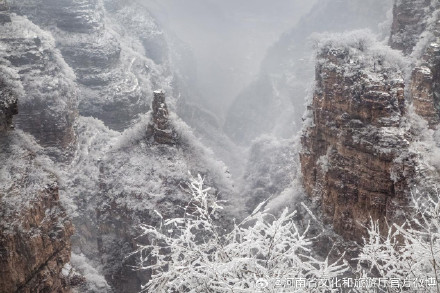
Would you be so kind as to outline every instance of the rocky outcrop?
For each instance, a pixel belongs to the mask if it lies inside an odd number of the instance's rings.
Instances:
[[[13,119],[17,128],[33,134],[48,151],[54,146],[64,149],[73,136],[77,141],[70,163],[63,165],[60,173],[64,180],[60,190],[72,204],[67,207],[78,232],[72,237],[73,253],[86,261],[72,264],[78,271],[90,273],[86,264],[91,264],[98,275],[102,273],[98,262],[102,261],[105,275],[117,292],[139,292],[144,273],[134,273],[125,257],[135,249],[134,238],[137,234],[134,227],[141,222],[154,223],[151,219],[151,206],[164,211],[170,207],[170,215],[177,212],[172,206],[178,206],[185,198],[185,194],[180,188],[180,183],[187,180],[188,170],[206,174],[205,160],[198,161],[203,151],[194,151],[187,139],[181,139],[182,123],[172,124],[168,107],[174,110],[175,104],[171,98],[167,107],[162,93],[153,100],[153,89],[162,88],[169,92],[174,82],[170,66],[168,44],[164,34],[148,11],[136,1],[92,0],[10,1],[11,25],[0,30],[7,52],[0,51],[2,64],[17,71],[25,93],[19,100],[19,115]],[[96,282],[95,276],[86,276],[88,289],[80,292],[105,292],[110,287],[104,282]],[[81,116],[76,119],[72,133],[70,125],[76,113],[70,109],[78,110]],[[145,205],[138,208],[132,203],[140,200]],[[133,161],[135,157],[146,165],[142,166]],[[145,120],[145,115],[151,106],[152,111]],[[71,90],[72,83],[78,95]],[[72,100],[78,96],[78,105]]]
[[[440,91],[438,83],[440,63],[439,59],[440,53],[440,28],[439,17],[440,7],[438,1],[422,0],[414,1],[402,0],[395,3],[393,11],[393,21],[389,43],[392,48],[398,49],[407,55],[411,55],[414,59],[414,65],[409,83],[409,93],[412,99],[415,113],[427,120],[430,127],[434,128],[440,120],[439,114],[440,104]]]
[[[5,208],[11,208],[9,204],[4,205],[5,195],[1,194],[2,208],[0,212],[2,219],[0,231],[0,245],[1,249],[0,260],[0,292],[69,292],[69,286],[68,275],[63,276],[62,272],[64,265],[70,261],[70,237],[73,233],[73,228],[60,205],[57,185],[53,185],[41,190],[34,196],[32,207],[23,207],[22,211],[13,214]],[[17,198],[21,194],[15,194]]]
[[[440,78],[438,65],[434,65],[431,63],[430,65],[417,67],[413,70],[410,90],[415,113],[427,120],[430,127],[435,127],[440,121],[439,111],[440,109],[440,90],[436,81]]]
[[[398,53],[361,39],[343,39],[323,42],[318,53],[318,64],[316,68],[316,88],[309,110],[309,125],[302,138],[303,149],[301,159],[304,186],[308,194],[320,201],[324,218],[328,223],[332,223],[336,231],[346,238],[359,240],[370,216],[380,220],[399,221],[399,210],[406,209],[409,191],[431,193],[438,182],[439,164],[431,158],[431,153],[436,152],[438,143],[428,127],[435,130],[440,122],[440,90],[438,82],[440,75],[440,40],[439,5],[437,1],[402,1],[395,1],[394,16],[389,43],[391,47],[402,51],[402,58]]]
[[[402,51],[406,54],[410,54],[428,25],[429,19],[433,10],[432,5],[437,1],[425,0],[399,0],[395,2],[393,10],[393,20],[389,42],[391,47]]]
[[[68,164],[60,164],[57,173],[61,178],[60,194],[78,231],[72,238],[73,248],[72,267],[85,274],[87,283],[77,290],[84,292],[104,292],[111,289],[101,276],[100,260],[106,276],[116,292],[138,292],[147,274],[134,272],[129,264],[137,265],[132,259],[125,259],[135,248],[136,225],[142,222],[154,224],[157,219],[152,209],[158,209],[165,215],[176,215],[187,198],[181,186],[188,178],[188,169],[195,173],[210,174],[208,178],[221,177],[226,169],[195,142],[197,138],[187,135],[183,139],[180,133],[189,133],[188,128],[167,109],[176,107],[171,98],[166,106],[163,92],[153,93],[154,88],[165,88],[169,93],[174,81],[170,66],[167,39],[150,14],[137,1],[91,0],[32,0],[28,1],[11,1],[5,18],[0,13],[0,23],[5,24],[0,29],[0,71],[4,67],[16,72],[16,81],[22,86],[23,94],[18,96],[18,114],[14,119],[17,131],[32,134],[43,147],[38,149],[35,162],[50,160],[39,156],[56,148],[62,151],[71,146],[72,154]],[[26,280],[18,280],[19,286],[50,292],[68,290],[58,285],[64,281],[55,279],[66,260],[70,250],[67,240],[70,227],[59,223],[57,228],[64,229],[66,237],[53,237],[54,241],[65,241],[66,250],[61,250],[61,244],[54,242],[52,250],[46,233],[61,234],[51,226],[56,219],[62,220],[62,212],[51,218],[41,212],[48,212],[60,203],[53,192],[52,206],[47,206],[43,195],[34,199],[38,211],[22,209],[19,221],[27,221],[32,214],[39,218],[33,222],[44,230],[39,233],[57,262],[56,266],[48,259],[49,270],[38,260],[35,265],[28,259],[31,272],[27,275],[17,266],[17,276],[24,275]],[[29,246],[19,251],[28,256],[38,243],[29,240]],[[16,258],[5,266],[11,271]],[[49,283],[39,286],[42,275]],[[16,174],[15,170],[7,170],[0,174]],[[44,186],[34,194],[44,193]],[[41,259],[47,259],[47,254],[41,253]],[[19,237],[27,240],[29,233]],[[37,280],[25,284],[29,278]],[[212,171],[218,166],[221,171]]]
[[[318,54],[318,63],[316,67],[316,88],[310,108],[309,126],[302,137],[303,149],[300,156],[304,187],[309,195],[321,201],[321,206],[325,222],[333,224],[335,231],[347,239],[360,240],[371,217],[378,220],[393,219],[397,213],[397,207],[405,204],[408,183],[413,167],[408,149],[409,143],[404,130],[400,128],[405,110],[403,70],[398,65],[398,60],[387,57],[393,54],[385,48],[369,48],[371,41],[364,37],[349,36],[344,45],[337,41],[324,42]]]
[[[18,113],[17,104],[17,97],[11,87],[7,82],[3,74],[0,78],[0,135],[5,133],[12,125],[12,117]],[[0,72],[4,74],[5,73],[0,70]]]
[[[73,227],[60,202],[56,175],[51,172],[46,160],[38,155],[39,147],[33,142],[32,138],[20,132],[14,132],[0,138],[0,158],[2,162],[0,169],[0,293],[19,292],[70,292],[70,283],[68,271],[63,275],[63,269],[70,259],[70,237],[73,233]]]
[[[10,10],[22,14],[28,15],[32,21],[46,27],[51,26],[58,27],[63,30],[74,33],[90,33],[91,31],[98,30],[103,26],[102,21],[103,16],[98,9],[102,2],[98,0],[82,0],[78,1],[70,0],[34,0],[18,3],[11,1],[9,5]],[[38,12],[34,11],[38,8]]]
[[[98,245],[104,267],[104,273],[108,281],[117,292],[138,292],[143,284],[148,280],[149,275],[145,272],[135,270],[137,263],[134,257],[126,258],[136,250],[136,237],[139,233],[137,226],[142,223],[157,224],[159,219],[152,209],[160,210],[167,216],[179,214],[178,207],[184,205],[186,197],[179,186],[184,182],[183,178],[178,179],[173,176],[160,176],[155,179],[154,172],[162,172],[157,162],[162,160],[165,156],[172,159],[167,166],[173,168],[175,160],[180,161],[178,148],[181,144],[169,118],[169,114],[165,99],[165,93],[160,90],[154,92],[150,120],[146,128],[146,132],[141,135],[141,139],[127,149],[121,150],[109,161],[103,163],[101,169],[103,181],[101,184],[102,192],[107,195],[102,198],[101,204],[98,204],[97,215],[99,228],[98,235]],[[126,160],[132,157],[141,158],[146,168],[142,173],[135,184],[133,191],[119,189],[126,184],[121,184],[120,180],[133,180],[126,176],[133,176],[139,167]],[[115,168],[121,168],[126,175],[115,177],[110,173],[115,172]],[[114,198],[108,197],[108,194],[114,194],[115,190],[120,190],[119,196]],[[153,181],[158,183],[158,190],[152,190],[150,185]],[[143,150],[151,154],[143,154],[142,147],[145,143],[149,145],[149,150]],[[140,206],[135,206],[141,202],[145,202]],[[179,177],[184,173],[174,175]],[[107,178],[113,178],[110,182]],[[145,188],[136,188],[141,186]]]
[[[152,116],[151,121],[148,125],[147,130],[147,137],[151,137],[156,143],[161,144],[167,144],[172,145],[177,143],[178,137],[176,132],[171,125],[169,119],[169,115],[167,106],[165,102],[165,93],[160,90],[154,92],[154,96],[152,104]]]
[[[437,6],[431,6],[429,22],[424,33],[424,39],[419,39],[417,46],[419,50],[415,56],[417,58],[415,62],[416,66],[412,72],[410,92],[413,102],[415,113],[427,120],[430,127],[433,128],[440,122],[440,85],[438,81],[440,77],[440,25],[439,20],[440,8],[437,3]]]
[[[52,16],[49,20],[55,22],[56,26],[64,31],[76,33],[89,33],[101,29],[103,26],[102,20],[103,16],[102,10],[99,9],[102,4],[100,0],[83,0],[79,1],[67,0],[50,0],[42,2],[46,9],[45,10]]]

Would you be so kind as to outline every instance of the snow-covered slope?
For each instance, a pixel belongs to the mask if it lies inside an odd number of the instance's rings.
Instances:
[[[34,135],[40,144],[60,149],[68,147],[74,140],[72,127],[76,112],[77,103],[76,88],[74,83],[75,75],[65,62],[55,45],[55,41],[50,33],[43,30],[24,17],[11,15],[11,21],[0,26],[0,45],[2,49],[0,53],[0,66],[11,72],[15,72],[23,90],[18,102],[19,113],[15,118],[14,122],[17,127]]]
[[[66,185],[65,192],[72,200],[71,208],[78,234],[73,240],[73,248],[76,254],[83,254],[96,262],[99,258],[103,265],[103,272],[111,285],[117,292],[138,292],[142,283],[149,277],[144,273],[138,273],[130,269],[130,265],[136,265],[135,258],[125,258],[136,249],[137,225],[141,223],[156,224],[157,216],[154,210],[159,210],[165,217],[179,213],[189,198],[183,189],[189,179],[189,172],[203,174],[211,185],[216,187],[218,192],[227,195],[233,195],[233,188],[223,163],[213,158],[213,154],[199,143],[190,130],[175,114],[166,112],[163,108],[152,107],[158,112],[150,112],[142,117],[134,126],[121,133],[110,130],[98,120],[91,118],[80,118],[77,123],[79,148],[71,165],[65,169],[66,175]],[[148,129],[161,129],[158,133]],[[228,205],[233,206],[233,198],[229,198],[232,202]],[[173,137],[171,141],[164,137]],[[156,95],[164,95],[160,91]]]

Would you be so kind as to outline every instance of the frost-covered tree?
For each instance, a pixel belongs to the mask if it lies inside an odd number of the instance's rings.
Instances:
[[[139,256],[142,270],[148,270],[151,274],[151,280],[142,288],[143,292],[255,292],[256,286],[260,285],[262,292],[281,292],[279,288],[274,288],[273,281],[277,278],[302,278],[306,279],[329,278],[339,276],[349,268],[341,259],[332,263],[328,259],[320,260],[312,256],[311,249],[313,238],[308,236],[309,225],[304,229],[299,229],[292,218],[297,214],[286,209],[277,218],[263,209],[264,203],[260,204],[251,215],[238,224],[234,223],[227,233],[218,223],[219,212],[222,208],[218,199],[209,193],[210,189],[204,187],[203,177],[199,176],[190,180],[189,188],[192,199],[184,209],[184,217],[165,219],[157,212],[161,219],[159,227],[142,225],[142,237],[148,239],[149,244],[141,245],[135,253]]]
[[[358,259],[359,261],[358,272],[363,276],[386,278],[390,281],[394,279],[399,281],[399,285],[394,288],[390,288],[391,292],[398,292],[412,290],[416,288],[425,292],[440,292],[439,284],[440,272],[440,201],[437,194],[433,195],[412,197],[414,212],[413,216],[402,224],[394,224],[390,226],[386,235],[381,235],[378,222],[371,221],[371,225],[368,229],[368,236],[364,239],[364,243]]]

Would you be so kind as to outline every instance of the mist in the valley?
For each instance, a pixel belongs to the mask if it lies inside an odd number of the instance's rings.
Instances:
[[[197,72],[197,83],[198,89],[212,111],[221,119],[225,116],[228,108],[237,94],[256,76],[268,48],[276,42],[282,33],[295,26],[299,19],[309,11],[317,0],[279,0],[275,1],[261,0],[193,0],[186,1],[178,0],[143,0],[143,4],[149,9],[168,34],[172,34],[188,45],[195,57]]]
[[[392,1],[326,0],[284,0],[276,1],[256,0],[223,1],[215,0],[191,0],[187,1],[171,0],[142,0],[141,3],[148,8],[167,35],[168,39],[175,39],[190,52],[191,60],[184,60],[182,69],[192,73],[191,81],[185,85],[190,88],[191,94],[186,98],[214,115],[220,126],[233,141],[239,144],[248,145],[261,135],[269,133],[278,137],[289,138],[301,129],[301,118],[304,113],[306,96],[313,83],[314,55],[310,38],[314,33],[337,32],[349,31],[355,29],[368,29],[376,32],[379,38],[386,38],[381,32],[388,30],[390,24]],[[179,55],[179,49],[171,48],[171,52]]]
[[[373,31],[379,39],[386,40],[390,25],[392,0],[282,0],[278,1],[254,0],[186,0],[140,0],[142,4],[148,9],[165,33],[171,53],[178,62],[172,67],[185,80],[173,95],[179,96],[182,91],[183,106],[189,103],[203,111],[196,112],[180,107],[179,113],[184,121],[199,132],[203,143],[214,150],[216,156],[226,163],[234,177],[240,177],[249,171],[248,160],[256,148],[267,148],[257,143],[268,135],[275,139],[292,139],[301,130],[306,101],[313,87],[315,62],[312,37],[317,34],[348,31],[358,29],[367,29]],[[278,143],[264,152],[277,154]],[[265,160],[260,156],[260,162]]]

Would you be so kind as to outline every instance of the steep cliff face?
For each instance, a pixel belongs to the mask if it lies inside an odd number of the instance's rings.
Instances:
[[[11,1],[9,10],[0,19],[5,25],[0,33],[4,39],[0,40],[7,50],[1,53],[1,64],[15,71],[25,93],[18,102],[20,115],[14,120],[18,129],[32,133],[44,147],[44,153],[55,146],[62,151],[73,143],[71,157],[59,165],[60,193],[77,231],[72,238],[72,266],[84,274],[87,282],[78,289],[82,292],[105,292],[112,290],[102,276],[101,266],[115,292],[138,292],[145,277],[143,273],[135,273],[127,264],[125,257],[134,250],[135,226],[141,222],[154,223],[151,217],[153,207],[172,213],[178,212],[173,206],[185,202],[185,193],[180,188],[180,183],[188,180],[187,170],[206,174],[220,186],[226,168],[221,163],[217,163],[180,120],[171,111],[175,110],[177,96],[186,85],[183,77],[179,82],[171,70],[170,52],[166,37],[149,12],[135,1],[93,0],[78,1],[74,0],[50,1],[32,0],[23,2]],[[214,119],[197,106],[179,100],[180,113],[203,113],[208,121]],[[171,93],[166,106],[163,94],[157,95],[153,102],[153,89],[162,88]],[[141,201],[145,206],[136,206]],[[151,107],[152,113],[145,114]]]
[[[402,51],[406,54],[411,54],[420,38],[427,37],[422,35],[430,21],[430,17],[432,17],[433,7],[437,1],[425,0],[398,0],[394,2],[393,15],[393,20],[389,42],[391,47]]]
[[[125,1],[123,4],[112,0],[88,0],[82,1],[64,0],[62,1],[30,1],[25,4],[14,3],[11,7],[13,11],[27,16],[35,23],[51,32],[64,59],[76,74],[80,93],[79,100],[79,111],[81,115],[99,118],[108,126],[113,129],[122,130],[130,126],[137,115],[147,112],[153,95],[153,88],[164,88],[169,90],[168,83],[173,79],[169,70],[168,49],[163,33],[147,10],[133,1]]]
[[[3,188],[0,192],[1,209],[0,214],[2,218],[0,225],[0,245],[1,249],[0,260],[1,267],[0,292],[69,292],[70,284],[67,273],[63,275],[63,269],[70,259],[70,237],[73,233],[73,227],[60,204],[56,179],[50,174],[43,174],[48,177],[47,183],[51,185],[24,191],[17,186],[25,181],[34,180],[33,174],[24,172],[15,174],[21,177],[7,189]],[[32,165],[32,155],[28,154],[20,154],[31,158],[25,158],[26,164]]]
[[[0,174],[4,188],[0,190],[2,224],[9,228],[0,230],[1,243],[7,251],[1,263],[5,281],[0,286],[8,292],[25,291],[67,292],[71,283],[81,282],[78,292],[138,292],[148,276],[143,272],[134,272],[128,264],[136,264],[133,258],[127,260],[126,256],[135,250],[136,225],[142,223],[156,224],[154,209],[160,210],[165,215],[175,215],[188,199],[182,187],[189,177],[188,170],[206,175],[208,183],[222,190],[232,189],[223,164],[213,159],[214,155],[198,142],[187,126],[174,114],[176,99],[187,85],[183,72],[177,79],[171,69],[170,52],[166,38],[152,16],[137,1],[83,0],[32,0],[28,1],[8,1],[9,7],[0,6],[0,125],[1,137],[7,137],[0,155],[5,165]],[[199,105],[190,104],[180,98],[178,111],[199,125],[205,123],[216,124],[215,119]],[[60,198],[76,228],[71,243],[72,227],[60,203]],[[166,104],[164,92],[152,93],[155,88],[163,88],[171,93]],[[56,154],[53,165],[43,154]],[[12,131],[12,116],[15,112],[19,111],[13,121],[19,135]],[[12,84],[20,93],[16,94],[3,84]],[[85,279],[74,274],[75,269],[84,274]],[[72,246],[72,268],[68,263]],[[21,202],[21,196],[27,196],[28,201]],[[38,140],[34,143],[28,134]],[[67,276],[60,277],[60,270]],[[108,281],[102,277],[103,271]]]
[[[389,46],[402,52],[400,59],[397,53],[384,48],[377,52],[368,48],[361,49],[358,44],[355,50],[363,52],[353,55],[353,43],[344,49],[334,42],[325,44],[318,53],[318,64],[316,68],[316,88],[310,107],[311,123],[302,139],[303,150],[301,157],[304,185],[308,194],[320,199],[325,219],[333,224],[336,231],[347,238],[358,239],[362,234],[361,224],[366,224],[370,215],[374,218],[398,221],[399,209],[405,209],[409,192],[432,192],[439,179],[439,164],[435,154],[438,150],[438,134],[440,90],[439,86],[440,42],[439,5],[437,1],[403,1],[395,1]],[[406,63],[399,61],[403,57]],[[374,42],[369,43],[375,47]]]
[[[60,53],[55,47],[55,42],[50,34],[42,30],[24,17],[14,15],[10,15],[10,21],[0,25],[0,44],[2,48],[0,55],[0,66],[16,73],[24,93],[18,101],[18,115],[14,118],[16,126],[33,135],[41,145],[64,149],[68,147],[74,141],[73,124],[76,113],[76,92],[73,80],[75,79],[74,73],[68,67],[62,58]]]
[[[431,127],[435,127],[440,121],[439,117],[440,103],[440,93],[437,80],[440,78],[438,65],[436,61],[427,66],[423,65],[415,68],[412,74],[412,80],[410,89],[413,100],[414,110],[417,114],[426,119]]]
[[[1,97],[0,104],[0,126],[0,159],[2,163],[0,167],[0,293],[17,292],[70,292],[69,269],[62,274],[63,268],[70,260],[70,237],[73,233],[73,227],[60,203],[56,176],[51,170],[50,160],[39,154],[43,150],[34,142],[32,137],[19,131],[8,131],[11,121],[11,115],[16,114],[16,107],[17,97],[9,94],[20,92],[20,89],[14,88],[11,82],[1,81],[0,86]]]
[[[324,41],[319,50],[316,71],[316,80],[315,91],[310,108],[309,126],[302,138],[303,151],[300,155],[304,186],[308,194],[320,200],[324,218],[327,223],[332,223],[336,232],[348,239],[360,240],[369,219],[393,219],[398,206],[405,204],[406,190],[413,167],[408,149],[409,143],[405,131],[401,126],[405,112],[403,61],[399,58],[398,53],[377,45],[367,36],[350,35],[344,40]]]
[[[432,1],[431,5],[424,9],[424,14],[417,16],[418,8],[415,4],[407,4],[407,13],[416,19],[412,25],[405,23],[401,24],[403,30],[410,30],[413,25],[424,29],[420,37],[417,35],[406,34],[404,39],[409,39],[413,41],[407,41],[402,49],[406,53],[413,51],[412,55],[415,67],[412,72],[410,84],[410,94],[413,104],[415,113],[427,120],[430,128],[434,128],[440,121],[440,86],[439,82],[440,74],[440,5],[436,1]],[[395,6],[395,11],[399,11],[403,4]]]
[[[400,49],[412,63],[407,72],[408,76],[406,82],[410,125],[409,132],[413,138],[410,147],[417,156],[417,172],[413,176],[418,183],[415,187],[415,193],[436,193],[436,187],[439,183],[440,173],[440,166],[436,154],[439,150],[438,127],[440,120],[440,90],[439,86],[440,70],[440,3],[436,1],[396,1],[394,8],[394,20],[390,40],[390,45]]]

